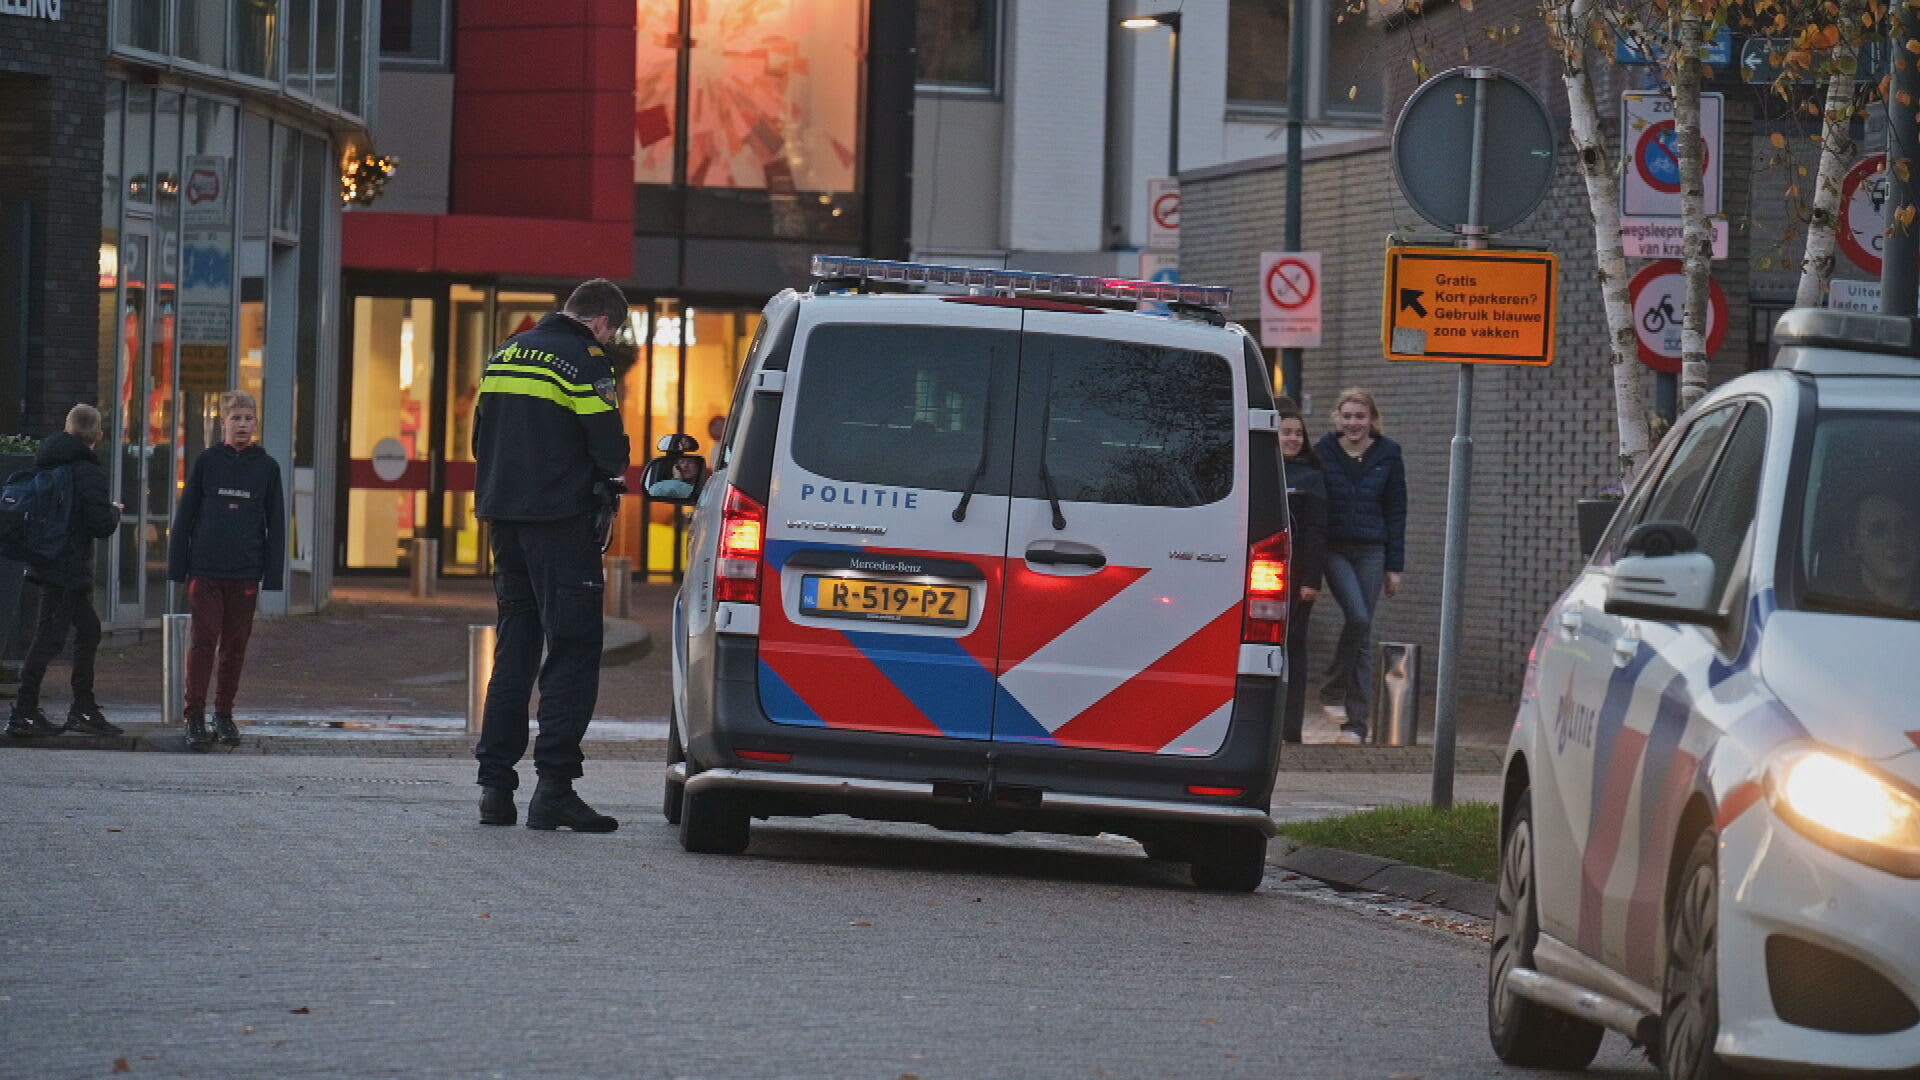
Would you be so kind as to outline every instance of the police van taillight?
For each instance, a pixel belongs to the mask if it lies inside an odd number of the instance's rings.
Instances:
[[[1242,642],[1250,644],[1284,644],[1286,639],[1290,574],[1290,536],[1283,530],[1251,546],[1249,555]]]
[[[758,603],[760,598],[760,577],[766,517],[765,506],[730,485],[725,498],[716,564],[715,595],[718,602]]]

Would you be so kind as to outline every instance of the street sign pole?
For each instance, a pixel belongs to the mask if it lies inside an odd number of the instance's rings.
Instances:
[[[1920,190],[1920,178],[1914,177],[1912,167],[1920,162],[1920,151],[1916,150],[1915,122],[1920,122],[1920,68],[1908,54],[1908,45],[1920,37],[1920,15],[1906,4],[1896,5],[1891,44],[1894,57],[1904,58],[1895,64],[1886,103],[1888,114],[1888,164],[1884,210],[1887,229],[1881,267],[1881,314],[1912,317],[1916,312],[1916,288],[1920,283],[1920,271],[1915,270],[1920,244],[1914,225],[1901,223],[1896,215],[1904,208],[1912,207]]]
[[[1308,62],[1307,35],[1309,24],[1307,19],[1290,19],[1286,146],[1287,160],[1284,247],[1289,252],[1301,252],[1303,241],[1303,128],[1306,87],[1305,69]],[[1281,351],[1281,381],[1285,392],[1304,412],[1303,349],[1287,348]]]
[[[1455,432],[1450,445],[1448,500],[1441,600],[1441,618],[1431,802],[1435,809],[1446,810],[1452,808],[1457,726],[1456,710],[1459,643],[1468,534],[1469,500],[1473,453],[1472,406],[1476,364],[1459,363]],[[1487,103],[1495,71],[1487,67],[1466,68],[1464,75],[1474,82],[1475,94],[1465,223],[1458,227],[1463,249],[1482,250],[1487,246],[1485,227],[1481,223]]]

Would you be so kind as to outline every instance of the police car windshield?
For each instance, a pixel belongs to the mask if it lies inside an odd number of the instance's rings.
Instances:
[[[1913,478],[1920,475],[1920,413],[1822,411],[1816,422],[1802,499],[1799,569],[1803,586],[1799,603],[1804,609],[1920,621],[1920,495]]]

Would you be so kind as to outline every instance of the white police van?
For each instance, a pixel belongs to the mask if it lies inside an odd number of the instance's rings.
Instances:
[[[748,845],[751,818],[838,813],[977,831],[1112,832],[1139,838],[1153,855],[1188,862],[1200,886],[1250,891],[1262,876],[1283,695],[1288,533],[1270,377],[1257,346],[1219,314],[1227,289],[820,256],[809,293],[783,292],[768,303],[710,472],[692,496],[689,563],[674,613],[672,755],[664,811],[689,851],[738,853]],[[698,445],[681,434],[664,438],[642,484],[663,481]],[[1097,301],[1167,302],[1173,317],[1106,309]]]
[[[1590,1062],[1606,1028],[1645,1043],[1667,1076],[1694,1080],[1760,1071],[1793,1075],[1920,1070],[1920,322],[1802,308],[1779,320],[1775,369],[1738,378],[1703,400],[1669,436],[1592,551],[1592,561],[1551,610],[1534,643],[1506,770],[1501,868],[1489,984],[1488,1024],[1495,1049],[1506,1062],[1577,1068]]]

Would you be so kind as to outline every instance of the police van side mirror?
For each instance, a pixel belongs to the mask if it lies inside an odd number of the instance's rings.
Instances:
[[[671,454],[649,461],[643,471],[641,481],[642,492],[656,501],[677,505],[690,505],[696,501],[707,477],[707,465],[703,458],[689,454]]]

